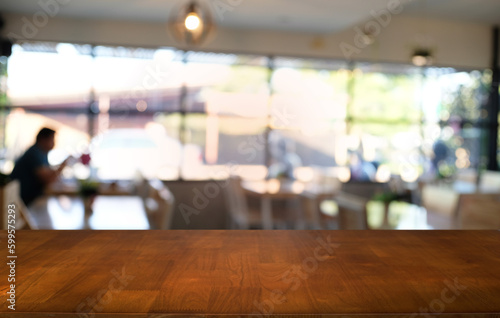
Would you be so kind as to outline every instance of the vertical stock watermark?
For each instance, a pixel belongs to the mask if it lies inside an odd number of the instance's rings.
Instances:
[[[104,310],[104,306],[111,302],[114,296],[126,287],[136,276],[125,274],[125,267],[122,266],[121,273],[114,269],[109,272],[112,274],[113,278],[110,279],[106,288],[99,290],[94,297],[88,297],[79,304],[76,308],[76,312],[80,318],[92,318],[96,316],[96,313],[102,312]]]
[[[313,251],[313,255],[303,259],[300,265],[291,265],[290,268],[281,275],[281,282],[287,285],[286,289],[276,289],[270,292],[268,297],[260,302],[254,300],[254,305],[256,309],[252,314],[260,317],[272,315],[275,311],[275,307],[284,303],[287,301],[287,293],[290,292],[297,291],[308,278],[319,268],[319,264],[322,262],[332,258],[335,254],[335,249],[338,249],[342,245],[337,243],[332,242],[329,234],[325,239],[322,237],[317,237],[316,240],[318,244]]]
[[[7,249],[8,253],[7,257],[7,267],[9,268],[7,280],[9,284],[8,285],[8,291],[6,292],[8,305],[8,309],[15,311],[16,303],[16,262],[17,258],[16,251],[16,236],[16,204],[7,204]]]

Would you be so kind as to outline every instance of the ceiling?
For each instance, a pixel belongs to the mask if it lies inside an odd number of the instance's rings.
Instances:
[[[211,7],[219,25],[226,27],[249,29],[260,29],[324,33],[340,31],[371,18],[370,12],[385,9],[390,1],[399,1],[403,3],[404,9],[401,15],[418,16],[474,22],[489,24],[500,24],[500,0],[494,0],[198,0]],[[0,5],[0,12],[8,13],[10,12],[31,15],[41,10],[40,3],[48,3],[58,1],[65,4],[60,6],[57,13],[58,17],[86,19],[105,19],[146,22],[166,22],[172,8],[176,7],[189,0],[44,0],[40,1],[28,0],[1,0]]]

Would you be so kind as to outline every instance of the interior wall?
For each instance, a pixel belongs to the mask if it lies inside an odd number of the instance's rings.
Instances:
[[[218,29],[215,38],[201,47],[193,48],[183,47],[171,39],[167,32],[165,23],[147,23],[106,20],[84,20],[60,18],[56,16],[36,20],[33,15],[5,14],[6,27],[2,33],[12,39],[36,40],[149,47],[166,46],[174,46],[179,48],[229,52],[345,59],[346,55],[340,46],[355,48],[349,58],[355,60],[409,63],[412,50],[425,43],[432,49],[435,56],[435,65],[469,68],[488,68],[491,64],[491,29],[490,25],[452,21],[424,19],[399,15],[392,15],[382,24],[374,17],[357,26],[362,28],[367,26],[378,32],[374,43],[364,48],[360,48],[355,26],[344,31],[333,34],[317,34],[258,30]]]

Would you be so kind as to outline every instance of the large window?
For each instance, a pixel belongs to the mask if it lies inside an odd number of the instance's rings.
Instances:
[[[38,129],[46,125],[58,131],[55,150],[50,153],[50,161],[57,164],[67,156],[90,152],[94,169],[102,179],[129,179],[140,175],[165,179],[200,179],[225,177],[229,170],[246,178],[264,178],[286,153],[294,153],[295,168],[308,167],[325,172],[334,167],[351,167],[351,175],[342,177],[385,181],[391,173],[409,182],[428,175],[448,176],[462,169],[477,169],[485,166],[487,118],[491,117],[484,108],[491,79],[490,71],[458,70],[450,68],[418,68],[408,65],[381,63],[362,63],[328,60],[181,51],[173,48],[138,48],[26,42],[15,44],[11,58],[0,62],[9,69],[2,72],[2,103],[8,111],[3,130],[2,170],[8,172],[14,160],[31,144]]]
[[[461,170],[468,169],[485,169],[487,162],[487,136],[491,118],[486,107],[491,81],[491,74],[489,70],[481,72],[477,71],[459,71],[447,68],[433,68],[427,70],[423,91],[423,114],[425,123],[424,130],[424,141],[422,145],[422,149],[432,166],[440,176],[449,176]],[[497,121],[497,113],[492,117]],[[444,158],[439,162],[440,157]]]
[[[329,167],[345,163],[342,153],[345,148],[342,141],[345,130],[346,106],[348,101],[347,86],[348,72],[345,62],[298,59],[276,58],[274,62],[274,69],[271,81],[273,92],[271,103],[271,121],[270,125],[274,134],[273,142],[279,144],[282,138],[295,151],[303,165],[308,166]],[[278,155],[272,158],[277,160]]]
[[[25,43],[21,45],[13,45],[13,53],[8,62],[8,80],[7,91],[10,104],[14,106],[47,108],[74,109],[83,109],[87,106],[89,94],[94,79],[93,68],[93,60],[91,54],[91,45],[77,45],[65,43]]]
[[[237,165],[239,174],[252,175],[254,171],[263,171],[265,163],[264,152],[265,143],[262,143],[267,125],[268,103],[269,98],[267,57],[226,54],[221,54],[194,52],[186,52],[184,57],[186,70],[185,81],[186,86],[185,119],[185,143],[191,145],[184,156],[191,161],[196,161],[194,156],[200,156],[203,164],[185,164],[182,170],[183,176],[188,179],[199,178],[218,178],[227,165]],[[252,138],[257,140],[262,144],[253,149]]]
[[[7,101],[1,105],[15,107],[6,117],[3,127],[5,149],[2,160],[2,168],[8,172],[13,166],[12,161],[23,153],[27,147],[34,143],[35,136],[39,129],[45,126],[52,127],[59,132],[56,136],[57,147],[50,154],[49,161],[54,164],[61,162],[68,154],[76,154],[80,145],[87,145],[89,141],[87,130],[89,119],[87,112],[89,101],[89,91],[92,86],[92,59],[89,45],[76,45],[64,43],[25,43],[21,45],[14,45],[12,55],[8,60],[6,84]]]

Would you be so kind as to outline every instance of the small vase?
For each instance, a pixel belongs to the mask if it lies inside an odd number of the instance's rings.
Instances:
[[[95,195],[89,195],[91,196],[87,196],[83,197],[84,208],[85,216],[89,216],[92,215],[93,211],[92,207],[95,199]]]

